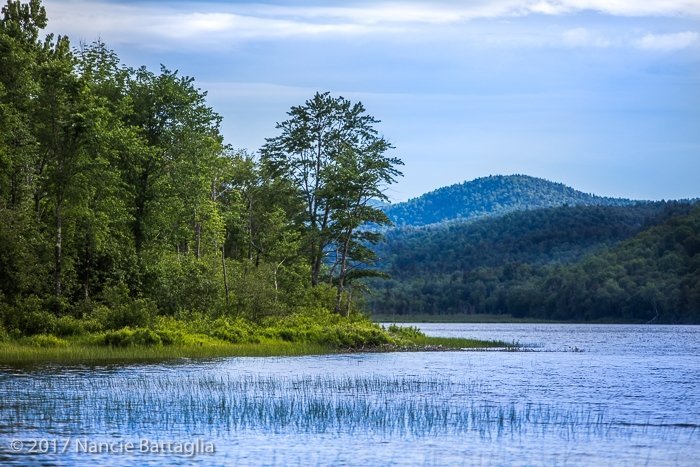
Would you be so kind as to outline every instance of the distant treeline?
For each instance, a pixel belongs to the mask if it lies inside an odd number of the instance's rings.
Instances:
[[[519,212],[479,221],[422,228],[404,228],[390,232],[380,250],[384,270],[392,276],[392,280],[375,283],[378,290],[371,300],[372,311],[383,314],[390,313],[468,314],[485,313],[558,320],[614,320],[639,322],[700,323],[700,207],[689,203],[661,202],[622,206],[570,206]]]

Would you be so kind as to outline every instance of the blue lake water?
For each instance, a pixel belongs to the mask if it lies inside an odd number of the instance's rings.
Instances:
[[[698,465],[700,461],[700,326],[663,326],[518,324],[419,324],[427,334],[501,340],[523,344],[529,351],[434,352],[363,354],[274,358],[235,358],[120,366],[45,366],[33,368],[0,368],[0,464],[105,465],[125,464],[216,465],[507,465]]]

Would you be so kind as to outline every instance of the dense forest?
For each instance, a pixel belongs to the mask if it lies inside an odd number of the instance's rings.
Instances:
[[[374,129],[378,122],[359,104],[321,92],[292,109],[256,155],[230,148],[220,133],[221,116],[206,104],[206,93],[190,78],[163,66],[159,71],[128,67],[102,42],[73,46],[65,36],[42,35],[48,20],[39,0],[7,2],[0,20],[0,336],[78,332],[75,323],[95,332],[152,326],[158,317],[204,322],[208,319],[244,320],[236,334],[226,322],[224,334],[234,341],[249,324],[292,317],[307,328],[320,319],[357,316],[369,286],[377,290],[368,299],[374,313],[488,313],[562,320],[611,320],[675,322],[700,322],[700,209],[689,202],[639,202],[588,195],[560,184],[525,176],[492,176],[444,188],[404,203],[389,206],[385,191],[400,175],[401,159],[390,156],[393,146]],[[314,318],[299,318],[299,313],[311,310]]]
[[[57,316],[91,320],[98,329],[147,325],[155,316],[200,313],[258,321],[269,316],[284,316],[305,308],[321,308],[347,316],[353,310],[353,292],[375,259],[371,246],[380,236],[358,228],[368,222],[380,225],[388,223],[386,215],[374,206],[386,200],[383,191],[399,174],[400,159],[387,156],[393,146],[374,129],[376,120],[359,104],[321,92],[291,111],[256,157],[225,145],[220,130],[221,116],[206,104],[206,93],[196,86],[194,79],[162,66],[159,71],[127,67],[103,42],[73,46],[65,36],[41,35],[48,22],[40,0],[7,2],[0,21],[0,318],[6,330],[23,334],[50,332]]]
[[[512,175],[508,176],[489,176],[462,183],[441,188],[405,202],[385,206],[384,210],[396,226],[419,226],[451,221],[462,221],[500,215],[515,211],[569,205],[573,206],[584,205],[627,206],[637,202],[625,199],[602,197],[581,192],[563,184],[525,175]]]
[[[502,217],[432,227],[400,229],[390,232],[380,249],[385,271],[392,276],[392,280],[375,283],[378,290],[370,301],[374,313],[472,314],[476,313],[507,314],[517,317],[578,321],[601,320],[642,322],[700,323],[700,206],[685,202],[667,203],[642,203],[632,206],[570,206],[512,213]]]

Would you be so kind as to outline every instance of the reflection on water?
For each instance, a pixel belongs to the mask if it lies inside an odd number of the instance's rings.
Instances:
[[[295,464],[568,464],[694,465],[700,452],[700,412],[699,363],[700,330],[693,327],[653,326],[475,325],[420,325],[431,334],[497,339],[532,344],[539,352],[443,352],[343,355],[279,358],[237,358],[149,365],[86,367],[51,367],[0,370],[0,463],[109,464],[135,462],[142,464],[180,463]],[[215,446],[213,454],[204,447]]]

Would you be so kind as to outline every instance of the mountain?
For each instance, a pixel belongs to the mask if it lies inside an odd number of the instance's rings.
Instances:
[[[503,176],[499,175],[480,178],[467,182],[441,188],[405,202],[385,206],[385,212],[396,226],[420,226],[443,222],[474,219],[505,214],[510,212],[567,205],[574,206],[627,206],[637,203],[631,200],[596,196],[579,191],[560,183],[524,175],[515,175]]]
[[[391,280],[374,282],[375,294],[368,303],[374,314],[427,313],[432,314],[486,313],[563,320],[610,320],[640,322],[650,321],[700,323],[700,206],[687,202],[657,202],[623,206],[570,206],[522,211],[466,223],[451,223],[421,228],[405,227],[389,231],[379,250],[383,270],[393,276]]]

